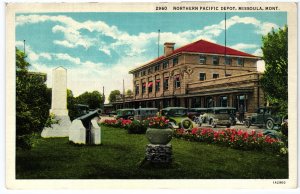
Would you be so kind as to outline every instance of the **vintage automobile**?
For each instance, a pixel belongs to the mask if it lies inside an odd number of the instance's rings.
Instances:
[[[169,124],[170,128],[175,129],[182,128],[186,130],[191,129],[193,128],[193,124],[192,120],[188,118],[187,114],[187,110],[189,109],[182,107],[168,107],[161,110],[161,116],[164,116],[169,120]]]
[[[206,108],[191,108],[189,109],[188,110],[188,116],[191,120],[196,121],[194,120],[201,116],[202,115],[207,112],[208,109]]]
[[[139,109],[135,109],[135,113],[134,118],[136,120],[143,120],[148,118],[151,117],[157,116],[158,109],[156,108],[137,108]]]
[[[120,119],[120,118],[133,120],[134,118],[135,109],[119,109],[115,112],[117,113],[116,118],[116,119]]]
[[[207,109],[207,112],[200,116],[200,123],[207,123],[211,125],[214,129],[217,125],[224,125],[227,127],[229,127],[236,124],[236,115],[235,117],[236,112],[236,108],[232,107],[213,107]]]
[[[275,126],[278,126],[282,124],[283,118],[276,113],[278,112],[276,107],[262,107],[257,109],[256,113],[254,113],[250,116],[246,117],[245,122],[244,121],[245,126],[249,128],[251,125],[255,125],[259,127],[263,127],[265,126],[268,130],[272,130]]]

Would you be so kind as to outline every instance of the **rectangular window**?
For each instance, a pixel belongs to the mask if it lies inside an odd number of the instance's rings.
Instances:
[[[164,83],[163,84],[164,90],[168,90],[169,80],[169,78],[167,77],[164,78]]]
[[[158,65],[155,65],[155,72],[160,70],[160,64],[156,64]]]
[[[169,67],[169,65],[168,61],[164,61],[166,62],[163,62],[163,69],[165,69]]]
[[[139,85],[136,85],[135,90],[135,95],[138,95],[139,93]]]
[[[177,57],[173,59],[173,66],[177,65],[178,63],[178,58]]]
[[[151,66],[148,70],[148,74],[151,74],[152,72],[152,68]]]
[[[217,56],[213,56],[212,60],[213,58],[213,65],[219,65],[219,57]]]
[[[145,76],[146,75],[146,71],[144,70],[141,72],[142,76]]]
[[[146,89],[146,85],[145,81],[142,85],[142,94],[144,94]]]
[[[175,88],[180,88],[180,75],[175,75]]]
[[[232,63],[232,58],[230,57],[225,57],[225,65],[231,65]]]
[[[148,92],[151,93],[152,93],[153,86],[153,82],[151,81],[149,81],[148,84]]]
[[[219,100],[220,106],[223,107],[227,107],[227,96],[221,96]]]
[[[206,80],[206,73],[200,73],[199,76],[199,80],[202,81]]]
[[[138,78],[139,76],[139,72],[135,73],[135,78]]]
[[[206,64],[206,56],[202,55],[200,55],[199,62],[201,64]]]
[[[244,58],[237,58],[237,64],[240,66],[244,66]]]
[[[215,73],[213,73],[213,79],[215,79],[219,78],[219,74]]]
[[[155,84],[155,91],[158,92],[159,92],[160,88],[160,79],[156,79]]]

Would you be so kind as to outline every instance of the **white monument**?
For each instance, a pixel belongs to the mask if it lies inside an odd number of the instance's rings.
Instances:
[[[52,96],[50,113],[51,115],[51,113],[55,115],[55,119],[58,120],[58,124],[52,124],[51,127],[45,127],[42,132],[41,136],[44,137],[68,137],[69,135],[69,128],[71,124],[71,122],[68,114],[67,105],[67,71],[65,68],[61,67],[56,67],[58,68],[53,69],[52,76]]]

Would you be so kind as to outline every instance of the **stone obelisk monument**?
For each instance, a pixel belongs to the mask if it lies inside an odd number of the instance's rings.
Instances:
[[[53,69],[52,76],[52,96],[50,114],[54,114],[55,118],[58,122],[58,124],[52,124],[51,127],[45,127],[42,132],[41,136],[44,137],[68,137],[69,133],[68,131],[71,124],[71,122],[68,114],[67,105],[67,71],[66,69],[62,67],[58,67],[58,68]]]

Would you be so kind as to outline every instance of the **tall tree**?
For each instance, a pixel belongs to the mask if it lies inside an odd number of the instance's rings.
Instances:
[[[102,96],[98,91],[94,91],[92,92],[86,92],[80,95],[76,98],[77,103],[82,104],[90,105],[88,106],[92,109],[101,108],[101,107],[103,100]]]
[[[273,30],[265,36],[262,37],[263,46],[262,47],[263,55],[263,59],[266,65],[266,69],[262,78],[261,79],[261,84],[266,94],[267,98],[271,103],[275,103],[279,104],[282,112],[287,112],[288,96],[288,28],[286,25],[284,28],[277,31]]]
[[[126,92],[126,96],[132,96],[133,94],[132,90],[130,89],[129,88]]]
[[[119,90],[115,90],[111,91],[111,92],[109,96],[109,102],[111,103],[116,101],[117,96],[119,96],[121,94]]]
[[[43,128],[46,121],[49,115],[50,103],[49,91],[46,86],[43,74],[30,72],[27,70],[30,65],[25,59],[26,57],[24,53],[16,48],[16,143],[17,147],[26,148],[30,148],[32,144],[31,137],[34,133],[40,133]]]

